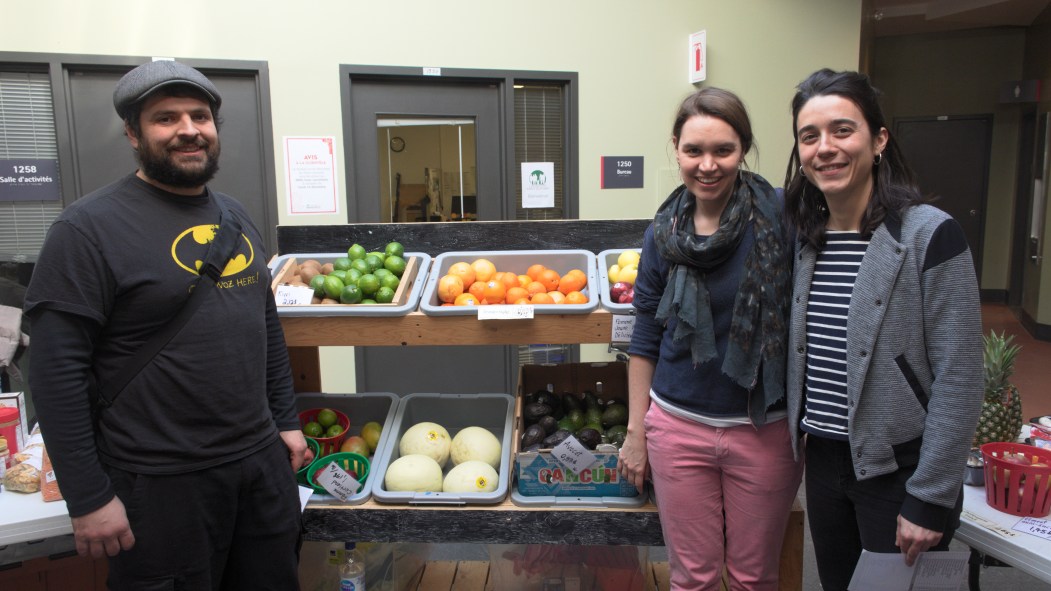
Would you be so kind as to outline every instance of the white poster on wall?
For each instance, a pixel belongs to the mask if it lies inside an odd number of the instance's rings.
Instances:
[[[521,167],[522,197],[522,208],[553,208],[555,204],[555,189],[554,162],[536,162],[532,163],[522,162]]]
[[[338,213],[337,189],[335,171],[334,137],[285,137],[286,196],[289,215],[332,214]]]

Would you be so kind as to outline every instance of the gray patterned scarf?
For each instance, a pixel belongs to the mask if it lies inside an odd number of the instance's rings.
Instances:
[[[736,383],[749,390],[755,388],[761,367],[763,372],[764,399],[768,407],[784,396],[788,310],[791,288],[792,264],[789,246],[781,215],[781,199],[767,181],[757,174],[742,171],[728,203],[721,216],[718,230],[705,240],[698,240],[694,230],[693,215],[696,199],[683,185],[676,189],[658,209],[654,222],[656,244],[661,256],[672,263],[667,284],[656,313],[656,320],[665,323],[674,316],[678,321],[673,336],[674,341],[688,340],[695,366],[717,357],[709,291],[705,282],[706,273],[722,264],[732,256],[751,222],[754,226],[754,244],[747,256],[733,311],[727,350],[721,370]]]

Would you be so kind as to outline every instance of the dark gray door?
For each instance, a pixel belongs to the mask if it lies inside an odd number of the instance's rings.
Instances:
[[[962,226],[969,244],[979,278],[981,274],[982,244],[989,169],[992,116],[935,117],[895,120],[894,134],[916,176],[922,193],[937,196],[934,204],[954,217]]]
[[[380,156],[377,146],[377,119],[382,116],[417,117],[441,117],[471,119],[475,122],[478,220],[508,220],[507,197],[502,189],[502,127],[499,85],[490,82],[445,80],[425,81],[350,75],[349,127],[344,133],[348,146],[348,217],[351,222],[383,222],[379,206],[380,180],[378,175]],[[355,347],[357,388],[363,392],[390,392],[402,395],[416,392],[447,393],[512,392],[517,378],[513,375],[515,348],[502,346],[454,346],[450,347]],[[413,250],[413,244],[406,242],[406,249]],[[433,257],[440,252],[427,252]]]
[[[508,219],[508,198],[501,183],[503,167],[501,144],[502,126],[499,84],[489,82],[436,80],[426,82],[410,80],[378,79],[371,76],[362,79],[352,76],[350,87],[350,133],[345,133],[349,147],[348,194],[348,217],[350,222],[374,222],[389,221],[379,210],[380,180],[376,172],[380,167],[380,155],[377,149],[377,119],[382,116],[415,117],[436,117],[474,120],[476,150],[478,219],[490,221]]]
[[[270,253],[276,253],[276,199],[273,192],[273,175],[266,163],[269,141],[264,126],[270,127],[268,110],[264,121],[259,79],[255,73],[243,74],[211,71],[206,68],[200,68],[215,84],[222,96],[220,139],[222,148],[220,171],[210,185],[214,189],[231,195],[243,204],[267,241],[267,248]],[[131,68],[111,69],[91,69],[67,70],[69,114],[76,174],[74,181],[78,198],[135,170],[136,166],[132,149],[123,133],[123,125],[115,113],[112,103],[113,90],[121,76]]]

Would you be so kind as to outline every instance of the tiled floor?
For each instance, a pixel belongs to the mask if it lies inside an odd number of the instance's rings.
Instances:
[[[982,309],[984,331],[986,335],[991,330],[1015,335],[1014,342],[1022,347],[1016,359],[1015,372],[1011,379],[1012,383],[1018,388],[1022,398],[1023,416],[1025,420],[1038,416],[1051,415],[1051,342],[1036,340],[1025,330],[1017,319],[1013,310],[1006,306],[997,304],[983,304]]]

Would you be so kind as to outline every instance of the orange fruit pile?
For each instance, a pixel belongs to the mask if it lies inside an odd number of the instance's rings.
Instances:
[[[480,258],[470,262],[457,262],[451,265],[445,275],[440,278],[437,287],[437,295],[442,304],[459,306],[512,304],[517,305],[546,304],[584,304],[589,301],[583,290],[587,285],[587,276],[581,269],[574,269],[562,274],[539,263],[531,265],[523,275],[508,271],[499,271],[491,261]]]

